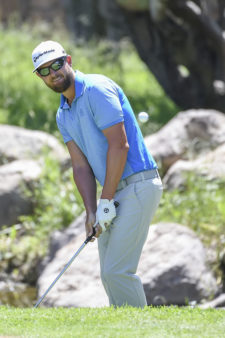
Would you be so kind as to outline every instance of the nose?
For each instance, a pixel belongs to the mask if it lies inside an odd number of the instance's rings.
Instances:
[[[56,75],[54,74],[59,70],[54,70],[51,68],[49,69],[50,71],[49,75],[52,76]]]

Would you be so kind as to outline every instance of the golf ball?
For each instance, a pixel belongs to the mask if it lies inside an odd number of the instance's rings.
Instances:
[[[138,115],[138,120],[142,123],[144,123],[148,121],[149,117],[149,115],[145,112],[140,112]]]

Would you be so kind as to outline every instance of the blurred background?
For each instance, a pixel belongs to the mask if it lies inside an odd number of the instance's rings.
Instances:
[[[31,0],[0,0],[0,163],[2,168],[16,158],[6,152],[15,146],[5,132],[4,126],[16,126],[31,130],[43,131],[55,137],[61,146],[63,146],[55,121],[55,115],[59,102],[59,95],[46,89],[45,85],[32,73],[33,67],[31,57],[32,50],[42,41],[50,39],[58,41],[73,58],[73,67],[85,73],[100,73],[110,77],[122,87],[130,100],[135,114],[145,110],[149,115],[149,120],[140,126],[145,137],[157,133],[182,111],[193,110],[196,117],[200,110],[208,110],[211,117],[210,126],[217,110],[222,117],[225,110],[225,23],[224,16],[225,2],[221,0],[166,1],[162,0]],[[22,211],[11,221],[0,221],[0,281],[4,282],[0,291],[0,302],[26,306],[26,296],[28,305],[37,296],[35,288],[44,258],[48,251],[50,236],[54,230],[66,228],[83,210],[82,203],[73,183],[71,172],[66,170],[62,163],[52,158],[46,149],[43,155],[44,163],[41,176],[34,182],[26,187],[22,200],[29,200],[29,208]],[[177,189],[165,190],[160,210],[156,216],[155,221],[171,221],[185,225],[196,232],[212,254],[211,263],[219,286],[223,289],[225,267],[224,240],[225,225],[224,218],[225,203],[224,192],[224,180],[207,182],[190,177],[181,190]],[[23,296],[10,293],[4,289],[6,280],[10,280],[13,285],[26,285]],[[8,203],[13,205],[12,198],[3,208],[8,191],[0,188],[1,215],[4,220]],[[202,130],[198,129],[199,137],[206,140],[205,132],[209,126],[201,121]],[[159,163],[162,176],[166,174],[168,167],[163,168],[159,159]],[[179,155],[175,154],[176,160],[186,156],[183,149]],[[216,145],[207,139],[209,151]],[[19,139],[16,133],[15,145]],[[190,151],[192,144],[184,151]],[[174,135],[173,131],[166,140]],[[216,144],[224,143],[224,139]],[[2,175],[2,183],[6,179]]]
[[[145,110],[153,115],[151,123],[143,126],[143,133],[155,131],[173,116],[178,110],[176,103],[168,96],[164,94],[163,89],[150,71],[148,62],[150,49],[145,56],[146,64],[141,60],[135,45],[132,41],[132,37],[128,31],[129,25],[125,20],[122,9],[116,2],[106,1],[48,1],[7,1],[1,0],[0,5],[1,35],[1,59],[2,65],[7,71],[1,77],[2,89],[0,95],[1,106],[0,115],[0,122],[8,121],[10,123],[36,129],[40,129],[50,132],[57,133],[56,129],[54,112],[56,111],[58,102],[55,95],[47,93],[43,85],[37,82],[35,77],[31,75],[32,66],[30,56],[33,49],[39,42],[49,39],[54,39],[60,42],[73,57],[73,63],[75,68],[85,72],[102,73],[111,77],[123,87],[131,101],[135,112]],[[145,44],[146,35],[144,37],[142,44]],[[147,27],[143,27],[144,32]],[[15,110],[20,113],[15,114]]]

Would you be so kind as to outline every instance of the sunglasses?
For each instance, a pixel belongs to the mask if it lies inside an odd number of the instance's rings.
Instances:
[[[44,77],[49,75],[50,73],[50,69],[55,70],[53,71],[57,71],[63,67],[66,57],[61,57],[63,58],[60,58],[54,61],[50,66],[38,69],[37,70],[37,71],[40,75]]]

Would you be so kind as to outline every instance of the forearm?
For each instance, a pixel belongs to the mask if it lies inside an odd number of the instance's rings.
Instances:
[[[126,162],[127,159],[128,145],[121,146],[119,147],[116,145],[111,145],[113,146],[109,146],[107,155],[106,176],[105,181],[102,192],[101,198],[104,199],[109,199],[109,200],[113,199],[119,182],[121,178]]]
[[[96,210],[96,181],[93,172],[91,168],[87,166],[83,167],[73,169],[73,175],[75,183],[81,196],[83,200],[84,204],[87,214],[95,214]]]

